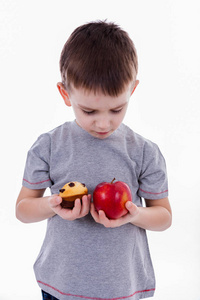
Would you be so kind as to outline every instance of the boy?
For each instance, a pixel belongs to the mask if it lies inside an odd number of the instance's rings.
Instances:
[[[76,118],[74,122],[67,122],[46,134],[42,134],[31,148],[28,154],[24,175],[23,185],[16,204],[16,215],[19,220],[26,223],[48,219],[47,232],[39,255],[34,266],[36,278],[43,294],[43,299],[73,300],[78,299],[129,299],[136,300],[153,296],[155,288],[154,273],[148,248],[146,229],[159,231],[167,229],[171,224],[171,210],[167,195],[167,179],[164,158],[155,144],[135,133],[122,123],[128,106],[129,99],[139,82],[136,78],[138,69],[138,65],[136,51],[133,43],[126,32],[113,23],[99,22],[92,22],[79,27],[74,31],[66,43],[61,54],[60,65],[62,80],[57,86],[66,106],[72,106]],[[111,181],[113,177],[126,183],[131,187],[133,202],[126,202],[128,214],[116,220],[109,220],[103,211],[96,212],[91,197],[96,185],[104,181]],[[58,195],[60,187],[71,180],[84,182],[88,188],[89,195],[83,197],[81,205],[80,199],[76,199],[75,206],[72,210],[62,208],[60,204],[62,200]],[[43,197],[44,192],[47,187],[51,188],[51,196]],[[141,197],[145,199],[146,207],[142,207]]]

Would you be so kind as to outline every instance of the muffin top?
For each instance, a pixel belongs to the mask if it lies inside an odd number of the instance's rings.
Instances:
[[[85,184],[76,181],[72,181],[67,183],[58,191],[60,192],[59,197],[60,195],[63,199],[64,198],[76,195],[87,194],[88,192],[88,190]]]

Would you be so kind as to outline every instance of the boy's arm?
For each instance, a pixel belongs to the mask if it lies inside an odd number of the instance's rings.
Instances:
[[[89,213],[91,195],[84,196],[82,200],[82,206],[79,198],[75,200],[75,206],[72,210],[70,209],[65,209],[61,207],[60,203],[62,202],[62,198],[58,195],[54,195],[45,197],[43,197],[45,189],[35,190],[29,189],[23,186],[18,197],[16,205],[16,216],[21,222],[28,223],[37,222],[53,217],[56,213],[62,218],[68,220],[74,220],[82,217]]]
[[[55,214],[49,206],[47,201],[48,197],[43,197],[45,190],[46,189],[34,189],[36,190],[29,189],[25,187],[22,187],[16,203],[16,218],[25,223],[29,223],[41,221],[48,218],[53,216]]]
[[[134,217],[134,211],[135,209],[131,204],[129,208],[129,213],[133,215],[133,219],[132,223],[137,226],[148,230],[157,231],[161,231],[165,230],[171,226],[172,220],[172,213],[168,198],[167,197],[162,199],[156,200],[151,200],[145,199],[146,205],[146,207],[138,207],[138,211]]]
[[[167,197],[162,199],[156,200],[151,200],[145,199],[146,207],[138,207],[133,203],[129,201],[126,202],[126,207],[129,212],[128,214],[116,220],[112,220],[108,219],[103,211],[96,212],[93,203],[91,209],[91,213],[96,222],[103,224],[106,227],[117,227],[123,225],[127,223],[131,223],[135,225],[144,229],[156,231],[163,231],[171,226],[172,219],[172,215],[170,205]]]

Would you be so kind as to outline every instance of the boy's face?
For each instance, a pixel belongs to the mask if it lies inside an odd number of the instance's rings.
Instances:
[[[110,136],[119,126],[122,122],[124,118],[128,105],[129,99],[133,89],[133,85],[129,84],[123,93],[116,97],[108,96],[101,93],[88,92],[81,88],[77,89],[73,87],[69,94],[66,93],[66,97],[63,97],[62,92],[61,94],[65,101],[66,105],[72,106],[75,114],[77,124],[93,136],[100,139],[104,139]],[[60,93],[61,91],[59,87]]]

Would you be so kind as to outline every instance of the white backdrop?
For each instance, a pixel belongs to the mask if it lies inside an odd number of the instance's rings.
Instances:
[[[128,112],[124,122],[137,132],[157,143],[160,147],[167,161],[170,192],[169,196],[173,211],[173,226],[165,232],[148,232],[149,242],[157,279],[157,288],[154,300],[200,300],[199,288],[200,284],[200,195],[199,181],[200,157],[200,60],[199,56],[200,50],[199,36],[200,22],[200,4],[198,0],[182,1],[175,0],[107,1],[103,0],[99,1],[36,0],[32,1],[20,0],[0,0],[0,50],[1,152],[1,193],[0,216],[0,300],[31,300],[40,299],[40,291],[35,281],[32,267],[41,245],[45,233],[46,221],[36,224],[23,224],[15,219],[15,204],[20,188],[27,151],[39,135],[69,120],[73,120],[74,116],[71,109],[65,106],[57,91],[56,84],[60,79],[58,62],[61,50],[67,38],[76,27],[86,22],[101,19],[116,22],[128,31],[136,46],[139,58],[139,71],[138,78],[140,82],[131,100]]]

